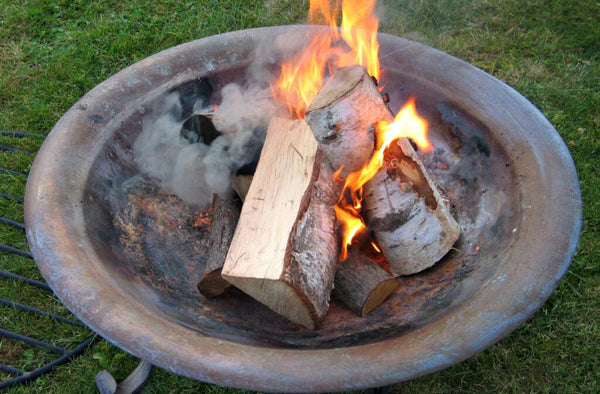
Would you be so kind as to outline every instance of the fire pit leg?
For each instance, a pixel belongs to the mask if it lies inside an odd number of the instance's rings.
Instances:
[[[139,391],[148,380],[153,369],[153,365],[145,361],[141,360],[137,367],[135,369],[129,376],[119,383],[117,383],[113,377],[108,371],[104,370],[100,372],[96,375],[95,382],[98,390],[100,394],[131,394]]]
[[[393,386],[381,386],[383,387],[378,387],[367,389],[366,389],[362,392],[365,394],[389,394],[391,391],[391,387]]]

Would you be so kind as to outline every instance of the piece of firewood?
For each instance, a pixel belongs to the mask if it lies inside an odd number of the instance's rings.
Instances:
[[[350,255],[344,262],[338,264],[335,275],[333,295],[361,316],[365,316],[378,306],[398,287],[398,283],[393,276],[367,255],[352,251]],[[233,182],[235,191],[239,195],[243,203],[252,179],[253,175],[236,175]]]
[[[397,280],[388,272],[367,255],[360,246],[350,249],[347,259],[339,263],[335,275],[335,286],[332,295],[342,301],[356,313],[363,317],[367,315],[378,306],[386,299],[398,288],[399,284]]]
[[[306,112],[306,119],[325,156],[335,171],[343,166],[342,175],[358,170],[369,160],[373,152],[375,139],[374,130],[377,122],[389,120],[391,114],[389,109],[382,99],[371,78],[363,67],[358,66],[342,67],[328,80],[311,103]]]
[[[410,275],[430,267],[447,254],[460,235],[460,227],[451,214],[446,202],[441,196],[436,186],[426,172],[421,162],[409,141],[403,138],[390,146],[385,154],[384,166],[364,188],[363,197],[364,207],[362,211],[368,227],[374,232],[377,242],[390,264],[390,268],[395,275]]]
[[[290,320],[309,328],[314,328],[326,315],[333,283],[338,251],[334,206],[339,191],[335,189],[332,169],[322,161],[322,156],[317,150],[318,144],[304,120],[291,120],[274,118],[270,124],[257,168],[244,203],[239,222],[221,274],[225,279],[249,295]]]
[[[433,265],[446,254],[460,235],[460,229],[434,183],[430,178],[408,139],[401,137],[398,141],[399,150],[395,148],[386,153],[384,166],[363,188],[363,216],[388,261],[393,275],[406,275],[416,273]],[[320,148],[334,167],[354,170],[363,166],[373,153],[374,146],[365,142],[373,139],[372,135],[378,122],[392,123],[393,116],[366,70],[360,66],[350,66],[339,69],[324,85],[307,110],[306,119],[319,143]]]
[[[200,293],[208,298],[216,297],[224,293],[231,284],[222,278],[221,273],[232,238],[240,216],[241,206],[239,199],[233,196],[227,197],[216,195],[213,198],[213,216],[211,224],[210,236],[210,242],[211,248],[206,263],[205,271],[197,286]]]

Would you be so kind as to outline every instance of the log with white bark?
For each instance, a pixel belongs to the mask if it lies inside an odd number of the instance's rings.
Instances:
[[[446,254],[460,235],[460,230],[448,207],[407,138],[399,138],[397,148],[387,149],[384,166],[378,172],[363,188],[363,216],[389,263],[392,273],[396,275],[406,275],[416,273],[433,265]],[[373,153],[373,145],[365,142],[373,139],[373,130],[378,122],[392,123],[393,116],[366,70],[360,66],[350,66],[339,69],[322,88],[307,110],[306,119],[319,143],[320,148],[335,168],[357,169],[363,166]],[[359,151],[348,154],[345,149]]]
[[[375,87],[373,80],[361,66],[352,66],[339,69],[333,77],[329,79],[311,103],[306,113],[306,119],[325,156],[335,170],[343,167],[342,175],[358,170],[369,160],[373,152],[375,137],[374,132],[377,122],[388,120],[390,115],[388,107],[383,103],[380,93]]]
[[[223,278],[254,298],[290,320],[309,328],[314,328],[326,315],[333,283],[338,252],[338,242],[335,230],[335,214],[333,206],[337,197],[331,168],[322,162],[322,155],[317,152],[318,145],[307,124],[302,120],[273,119],[269,127],[258,165],[244,203],[239,221],[222,272]]]
[[[447,254],[460,235],[460,229],[450,212],[446,202],[439,193],[438,189],[426,172],[421,162],[409,141],[401,138],[397,143],[393,143],[386,153],[385,165],[364,188],[363,197],[364,206],[363,213],[368,226],[375,234],[377,241],[390,264],[390,268],[395,275],[410,275],[430,267]]]

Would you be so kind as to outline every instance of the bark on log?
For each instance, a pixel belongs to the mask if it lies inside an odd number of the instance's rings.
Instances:
[[[317,152],[317,143],[306,122],[281,119],[274,119],[270,124],[257,168],[245,201],[237,228],[222,273],[224,278],[240,289],[288,319],[309,328],[314,328],[326,315],[333,283],[338,251],[338,244],[335,228],[335,214],[333,206],[338,194],[332,181],[332,169],[322,162],[322,155]]]
[[[396,275],[410,275],[430,267],[445,256],[460,235],[460,228],[450,213],[448,206],[440,194],[437,187],[427,174],[421,162],[409,141],[403,138],[392,144],[386,153],[384,166],[364,188],[363,197],[364,206],[363,213],[368,227],[374,232],[377,242],[390,264],[391,271]]]
[[[372,180],[365,185],[363,192],[363,214],[368,226],[374,233],[377,241],[389,263],[393,274],[398,275],[413,274],[431,266],[445,255],[460,235],[460,229],[435,185],[430,178],[409,141],[401,137],[398,141],[399,148],[390,149],[386,154],[385,164]],[[373,153],[373,144],[369,145],[375,124],[381,121],[389,123],[393,122],[393,115],[379,93],[375,84],[362,66],[349,66],[338,70],[322,88],[307,110],[306,119],[319,143],[320,148],[336,169],[342,166],[347,170],[361,168]]]
[[[224,293],[230,284],[221,277],[221,272],[240,215],[241,207],[240,201],[236,198],[232,196],[227,198],[215,195],[213,199],[213,218],[211,223],[210,240],[211,248],[207,259],[205,271],[197,286],[200,293],[208,298],[216,297]]]
[[[351,252],[350,256],[342,263],[338,263],[334,280],[334,289],[332,293],[336,298],[344,303],[363,318],[378,306],[398,287],[398,283],[390,273],[373,259],[364,253]],[[252,181],[253,175],[236,175],[233,182],[234,189],[243,202]],[[386,267],[389,271],[389,262]]]
[[[363,317],[367,315],[378,306],[398,288],[399,284],[397,280],[388,272],[362,252],[362,248],[354,248],[349,251],[348,258],[338,264],[337,270],[335,276],[335,284],[333,295],[347,305],[356,313]]]

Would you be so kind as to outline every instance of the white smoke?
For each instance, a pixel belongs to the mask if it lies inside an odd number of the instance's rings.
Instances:
[[[158,180],[160,186],[191,203],[206,206],[211,203],[214,194],[225,195],[230,192],[232,175],[235,170],[254,159],[262,144],[265,132],[272,117],[277,116],[289,116],[283,104],[274,102],[269,86],[278,74],[277,65],[281,60],[298,51],[308,42],[303,31],[301,38],[295,33],[283,35],[257,46],[253,54],[253,60],[247,69],[243,85],[229,84],[223,87],[220,92],[221,100],[216,111],[212,110],[212,103],[199,100],[192,105],[195,114],[210,114],[213,125],[222,134],[208,145],[201,142],[191,144],[179,135],[186,119],[182,119],[183,110],[179,93],[171,93],[144,116],[143,130],[134,144],[135,160],[141,172]]]

